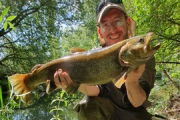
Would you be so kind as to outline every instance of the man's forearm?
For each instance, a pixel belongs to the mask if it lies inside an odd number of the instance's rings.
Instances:
[[[141,106],[146,99],[146,96],[147,98],[145,91],[140,87],[142,86],[140,86],[138,81],[136,82],[132,82],[127,80],[126,83],[127,92],[128,98],[131,103],[134,107],[138,107]]]
[[[125,81],[127,92],[128,98],[131,103],[134,107],[138,107],[143,104],[144,101],[146,100],[147,96],[145,92],[142,88],[139,83],[139,79],[140,77],[143,73],[145,69],[145,64],[141,65],[136,69],[132,71],[129,73],[128,74],[126,78],[126,83]]]
[[[82,93],[88,96],[98,96],[98,95],[100,91],[98,87],[99,86],[93,86],[81,84],[78,90]]]

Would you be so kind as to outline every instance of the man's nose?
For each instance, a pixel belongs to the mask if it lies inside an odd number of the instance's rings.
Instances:
[[[111,24],[110,29],[109,31],[113,33],[116,32],[117,28],[118,27],[113,24]]]

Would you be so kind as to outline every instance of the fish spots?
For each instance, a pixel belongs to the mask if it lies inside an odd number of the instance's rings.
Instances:
[[[97,68],[99,67],[99,63],[95,61],[91,61],[90,63],[89,61],[88,67],[88,71],[95,70],[93,69]],[[98,69],[96,69],[96,70],[97,70]]]

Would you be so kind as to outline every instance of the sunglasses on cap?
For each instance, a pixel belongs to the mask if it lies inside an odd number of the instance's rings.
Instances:
[[[103,0],[97,5],[96,10],[96,15],[100,14],[99,13],[106,4],[108,3],[121,4],[123,3],[122,0]]]

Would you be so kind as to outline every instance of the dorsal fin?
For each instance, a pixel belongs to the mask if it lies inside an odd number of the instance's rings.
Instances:
[[[34,72],[44,64],[37,64],[31,69],[32,73]]]
[[[82,48],[74,47],[70,49],[71,54],[72,53],[81,52],[85,52],[86,50]]]

